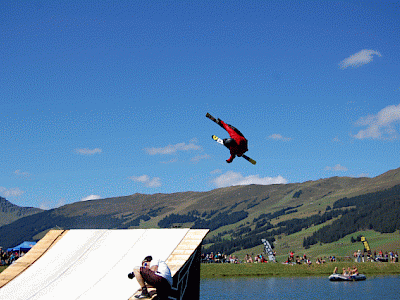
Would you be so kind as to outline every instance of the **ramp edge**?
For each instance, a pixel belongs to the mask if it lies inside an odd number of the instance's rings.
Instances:
[[[17,260],[0,274],[0,288],[4,287],[7,284],[21,274],[27,269],[41,257],[63,237],[69,230],[50,230],[31,250]]]

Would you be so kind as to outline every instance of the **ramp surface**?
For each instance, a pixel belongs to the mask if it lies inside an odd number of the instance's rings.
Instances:
[[[166,261],[187,234],[189,229],[129,229],[125,230],[70,230],[42,256],[18,276],[0,289],[0,299],[4,300],[69,299],[84,299],[88,300],[99,299],[128,299],[135,293],[139,286],[136,280],[129,280],[127,274],[132,271],[133,267],[140,264],[143,258],[148,255],[162,259]]]

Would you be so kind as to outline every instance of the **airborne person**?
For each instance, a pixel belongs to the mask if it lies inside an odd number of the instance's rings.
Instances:
[[[231,125],[227,124],[223,121],[218,118],[217,120],[208,113],[206,116],[215,122],[227,131],[230,137],[223,139],[223,143],[230,151],[230,157],[227,161],[227,163],[231,163],[236,156],[241,157],[247,157],[243,154],[248,151],[248,141],[240,131],[236,128]]]
[[[223,121],[219,119],[218,119],[220,126],[224,128],[228,133],[230,136],[230,138],[223,139],[224,143],[224,144],[230,151],[231,156],[230,157],[226,162],[231,163],[236,156],[241,157],[244,153],[248,151],[248,142],[247,140],[240,131],[231,125],[227,124]]]

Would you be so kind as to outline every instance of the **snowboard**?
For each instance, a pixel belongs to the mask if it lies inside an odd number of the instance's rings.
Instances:
[[[223,140],[215,135],[212,135],[213,140],[222,145],[224,145]],[[244,154],[243,153],[242,157],[254,165],[256,164],[256,161]]]

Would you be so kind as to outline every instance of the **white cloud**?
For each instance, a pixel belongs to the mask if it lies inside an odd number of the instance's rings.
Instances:
[[[201,160],[205,159],[209,159],[211,157],[207,154],[202,154],[204,155],[198,155],[192,158],[191,161],[196,163],[200,161]]]
[[[170,164],[175,163],[179,160],[175,158],[167,161],[163,161],[160,163],[166,164]]]
[[[375,115],[371,115],[364,117],[360,118],[356,123],[357,126],[366,126],[366,129],[358,131],[360,132],[353,136],[357,139],[364,139],[368,138],[377,139],[388,139],[395,138],[397,133],[395,129],[394,125],[400,121],[400,104],[398,105],[391,105],[384,108]]]
[[[212,171],[211,170],[210,174],[217,174],[222,173],[222,170],[220,169],[216,169]]]
[[[44,210],[48,210],[53,208],[57,208],[62,206],[65,205],[66,201],[66,199],[65,198],[61,198],[55,205],[53,202],[48,201],[44,201],[39,204],[39,208]],[[86,199],[84,198],[80,200],[83,201],[88,200],[92,200],[90,199]]]
[[[292,138],[282,136],[281,134],[273,134],[268,137],[270,139],[284,141],[290,141],[291,139]]]
[[[138,182],[143,184],[147,187],[156,188],[154,187],[159,187],[163,184],[161,184],[161,180],[159,177],[155,177],[151,178],[147,175],[143,175],[139,176],[132,176],[128,178],[136,182]]]
[[[97,200],[102,198],[101,196],[92,194],[92,195],[87,196],[81,199],[81,201]]]
[[[356,176],[359,177],[361,178],[362,177],[370,177],[368,173],[362,173]]]
[[[146,153],[150,155],[158,155],[156,154],[164,155],[173,154],[177,152],[178,151],[186,151],[197,150],[201,150],[201,147],[198,145],[196,145],[197,139],[192,139],[194,140],[189,141],[189,144],[184,143],[184,142],[173,145],[169,145],[164,147],[154,148],[156,147],[149,148],[145,148]]]
[[[93,155],[95,154],[100,153],[103,151],[99,148],[90,149],[86,148],[81,148],[83,149],[75,149],[75,152],[82,155]]]
[[[218,188],[223,187],[233,186],[240,185],[246,185],[255,184],[264,185],[279,184],[283,184],[287,183],[287,180],[281,176],[273,177],[263,177],[263,178],[258,175],[250,175],[245,177],[240,173],[229,171],[221,175],[213,180],[213,182]]]
[[[359,52],[354,54],[340,62],[339,65],[341,69],[345,69],[349,67],[358,67],[371,62],[373,59],[373,55],[376,55],[380,57],[383,56],[377,51],[364,49]]]
[[[17,170],[13,173],[20,177],[27,178],[28,178],[32,175],[28,172],[25,172],[20,170]]]
[[[333,167],[328,166],[324,168],[326,169],[323,170],[330,171],[340,171],[344,172],[349,170],[346,167],[342,166],[339,164],[338,164]]]
[[[66,199],[64,198],[62,198],[57,202],[56,207],[60,207],[64,205],[65,205],[66,201]]]
[[[25,192],[18,188],[9,188],[9,189],[4,187],[0,187],[0,194],[4,197],[16,197],[20,196]]]
[[[39,204],[39,208],[43,210],[47,210],[50,209],[50,206],[48,202],[42,202]]]

